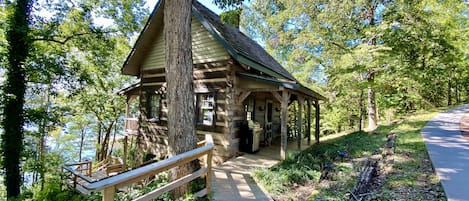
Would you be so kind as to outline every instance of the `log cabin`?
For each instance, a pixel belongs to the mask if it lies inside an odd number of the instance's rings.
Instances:
[[[275,139],[280,139],[280,158],[285,160],[287,137],[288,107],[294,100],[299,104],[297,117],[298,129],[298,142],[305,136],[310,143],[311,129],[311,107],[315,107],[315,140],[319,143],[319,101],[326,100],[322,95],[304,86],[296,79],[259,45],[236,28],[222,23],[219,16],[198,2],[193,0],[191,25],[194,78],[195,108],[197,133],[202,138],[204,134],[211,134],[215,143],[214,162],[220,163],[238,154],[251,136],[251,144],[257,143],[252,141],[259,141],[262,146],[270,146]],[[123,75],[135,76],[139,78],[139,82],[121,90],[119,94],[127,96],[125,131],[126,135],[135,135],[139,152],[142,161],[147,156],[162,158],[166,157],[167,149],[167,110],[165,74],[165,47],[163,26],[164,6],[160,0],[156,6],[123,66],[122,71]],[[257,139],[253,135],[252,131],[256,133]]]

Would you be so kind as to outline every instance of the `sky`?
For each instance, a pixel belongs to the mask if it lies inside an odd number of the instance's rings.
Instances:
[[[212,0],[197,0],[211,10],[217,14],[219,14],[223,11],[222,10],[218,8],[215,4],[211,3],[214,1]],[[114,22],[112,19],[108,19],[100,17],[96,17],[95,19],[97,24],[98,24],[105,27],[110,26],[112,26]],[[147,0],[146,6],[148,7],[150,13],[151,12],[152,12],[157,1],[158,2],[160,0]],[[45,13],[41,14],[44,15]]]

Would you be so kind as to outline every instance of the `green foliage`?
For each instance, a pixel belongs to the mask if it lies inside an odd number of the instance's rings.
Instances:
[[[86,200],[85,199],[85,197],[73,190],[64,187],[63,181],[58,178],[52,178],[54,179],[49,179],[46,183],[43,190],[40,190],[40,188],[35,188],[35,192],[33,194],[32,200],[39,201],[61,200],[76,201]]]
[[[27,88],[23,94],[25,98],[24,105],[14,104],[20,108],[7,107],[15,110],[15,114],[23,114],[20,109],[24,107],[26,120],[25,141],[25,147],[22,157],[26,159],[22,163],[24,175],[33,175],[26,177],[25,187],[29,188],[31,182],[43,181],[53,173],[65,159],[69,162],[78,160],[77,148],[82,134],[87,137],[84,147],[89,152],[89,145],[94,142],[89,138],[97,138],[96,133],[108,133],[108,142],[123,129],[117,126],[123,112],[124,98],[115,95],[115,91],[131,81],[120,74],[120,66],[130,50],[131,42],[142,26],[148,13],[144,1],[135,0],[123,1],[78,1],[65,2],[56,1],[37,2],[30,18],[28,38],[24,38],[28,45],[19,45],[25,48],[30,49],[29,53],[15,46],[15,51],[22,51],[21,53],[9,54],[18,56],[27,55],[21,63],[24,77],[23,82],[15,81],[15,87],[22,87],[21,83],[25,83]],[[0,24],[5,25],[7,16],[13,16],[14,7],[1,5]],[[3,75],[0,80],[2,84],[1,93],[2,109],[7,97],[17,97],[22,100],[21,96],[12,96],[11,92],[6,90],[8,85],[3,85]],[[7,45],[0,45],[0,64],[7,62]],[[8,21],[8,27],[14,27],[23,32],[14,35],[20,39],[27,29]],[[113,21],[114,25],[104,26],[97,23],[97,17]],[[0,33],[0,44],[5,44],[7,37],[6,30],[2,29]],[[4,65],[0,65],[0,75],[4,73]],[[112,152],[110,146],[105,152]],[[0,116],[3,120],[3,110]]]
[[[236,8],[240,8],[244,0],[213,0],[213,3],[219,7],[219,8],[224,9]]]
[[[249,8],[244,9],[242,24],[250,35],[263,43],[270,53],[306,86],[317,89],[328,97],[329,101],[324,104],[322,130],[340,131],[367,113],[363,112],[367,107],[367,89],[371,86],[376,92],[376,101],[380,117],[385,117],[386,113],[381,111],[394,111],[397,116],[410,111],[463,102],[468,99],[467,86],[468,65],[467,36],[468,19],[465,14],[469,10],[468,5],[460,1],[349,1],[345,2],[333,1],[326,2],[313,0],[305,1],[300,0],[282,1],[260,1],[253,1]]]
[[[234,9],[236,10],[232,10],[221,13],[220,16],[222,22],[230,25],[234,27],[238,27],[240,23],[240,17],[242,10],[243,9]]]
[[[424,143],[419,131],[436,112],[432,111],[413,114],[401,123],[381,126],[373,133],[361,132],[356,132],[312,146],[307,150],[290,154],[286,160],[268,169],[259,169],[255,171],[254,176],[256,180],[271,193],[276,196],[289,194],[293,186],[297,184],[303,185],[311,184],[315,191],[308,200],[322,200],[326,199],[339,200],[344,199],[347,192],[352,189],[356,182],[356,178],[361,170],[361,163],[353,161],[359,161],[374,154],[381,154],[381,149],[386,142],[386,135],[391,132],[397,133],[396,151],[394,157],[399,158],[404,156],[405,160],[395,162],[392,168],[396,170],[387,178],[383,188],[384,190],[375,197],[380,200],[392,200],[398,197],[405,199],[411,199],[403,196],[411,196],[413,201],[424,197],[426,190],[410,195],[403,195],[399,194],[402,187],[413,189],[422,189],[427,187],[415,182],[424,175],[431,179],[436,175],[432,170]],[[326,163],[331,163],[333,168],[327,178],[319,179]],[[438,181],[427,181],[433,188],[438,189],[440,185]],[[343,160],[338,156],[340,151],[348,151],[346,156]]]
[[[29,33],[30,14],[33,2],[25,0],[26,1],[17,1],[15,5],[7,4],[12,7],[12,11],[7,17],[6,35],[7,47],[7,57],[8,65],[6,65],[6,80],[2,90],[2,110],[3,116],[1,123],[4,130],[1,136],[1,150],[3,158],[1,166],[5,173],[5,184],[7,192],[7,198],[14,198],[20,195],[21,178],[20,167],[20,159],[23,147],[23,137],[24,115],[23,109],[26,84],[24,68],[24,64],[28,56],[31,44]]]

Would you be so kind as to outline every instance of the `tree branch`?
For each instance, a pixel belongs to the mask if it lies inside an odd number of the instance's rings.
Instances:
[[[69,41],[75,38],[81,37],[82,36],[95,34],[102,33],[106,34],[107,33],[115,33],[115,31],[109,31],[101,32],[103,31],[99,31],[95,32],[79,33],[65,37],[56,36],[44,37],[36,38],[32,40],[35,41],[45,41],[58,43],[64,45]],[[63,40],[60,40],[61,39]]]

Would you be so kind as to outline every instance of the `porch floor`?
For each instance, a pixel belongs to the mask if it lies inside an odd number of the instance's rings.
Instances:
[[[254,180],[251,175],[251,174],[255,168],[268,168],[276,164],[280,161],[280,140],[279,138],[274,141],[272,145],[268,147],[260,147],[260,151],[254,154],[244,153],[242,155],[229,160],[222,164],[213,168],[212,187],[213,185],[213,200],[218,201],[262,200],[273,200],[269,196]],[[297,151],[297,139],[289,139],[287,148],[287,152],[293,151]],[[308,145],[307,139],[303,139],[301,149],[303,150],[314,144],[314,137],[311,141],[311,145]]]

